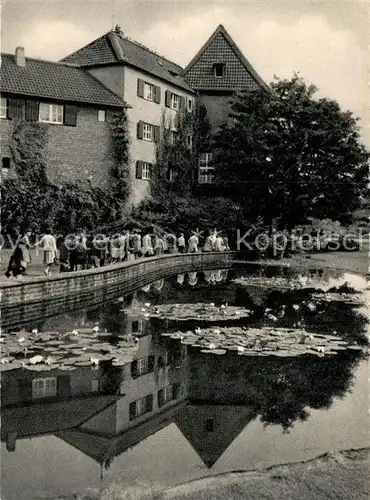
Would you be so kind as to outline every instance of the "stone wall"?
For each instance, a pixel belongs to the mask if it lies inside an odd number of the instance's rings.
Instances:
[[[80,309],[104,302],[136,290],[158,279],[185,272],[207,269],[225,268],[233,266],[233,261],[241,255],[237,252],[221,252],[223,253],[172,254],[138,260],[91,270],[60,274],[49,278],[45,277],[36,278],[25,282],[12,282],[1,287],[2,321],[2,328],[9,328],[14,325],[19,325],[32,322],[67,311]]]
[[[51,180],[57,183],[66,181],[87,180],[103,189],[108,185],[113,164],[111,152],[111,134],[108,122],[98,122],[98,109],[91,107],[79,107],[77,117],[77,123],[76,127],[54,124],[47,124],[48,132],[48,139],[45,159],[47,167],[47,173]],[[0,137],[1,157],[11,157],[10,144],[13,129],[16,122],[14,120],[0,119]],[[11,158],[10,171],[14,169]]]

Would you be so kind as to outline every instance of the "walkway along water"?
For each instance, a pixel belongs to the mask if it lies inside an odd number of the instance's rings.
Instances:
[[[100,303],[110,299],[119,293],[123,295],[134,291],[157,279],[180,273],[208,269],[227,268],[232,267],[234,262],[247,257],[239,252],[215,252],[213,253],[181,254],[164,255],[150,258],[144,258],[100,268],[61,274],[50,277],[39,277],[23,282],[10,282],[0,287],[1,293],[2,315],[2,327],[6,328],[33,320],[41,316],[46,317],[57,313],[62,310],[71,308],[76,309],[89,305]]]

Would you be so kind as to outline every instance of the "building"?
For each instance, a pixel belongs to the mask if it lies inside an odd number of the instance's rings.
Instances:
[[[131,202],[136,205],[148,194],[149,182],[152,168],[156,160],[156,146],[165,127],[176,133],[177,115],[183,111],[193,112],[195,104],[195,93],[182,76],[183,70],[180,66],[158,55],[147,48],[125,37],[121,30],[117,28],[64,58],[63,61],[76,64],[82,68],[129,104],[128,114],[130,138],[131,138],[130,155],[132,178],[132,195]]]
[[[205,106],[211,126],[211,133],[215,134],[227,119],[230,112],[230,99],[235,92],[244,91],[252,91],[261,88],[267,91],[269,88],[257,73],[230,36],[223,25],[219,25],[211,36],[183,71],[184,78],[197,94],[197,104]],[[214,168],[211,164],[213,154],[209,151],[203,151],[199,159],[198,182],[202,184],[211,184],[213,180]]]
[[[2,138],[2,167],[8,170],[12,163],[11,143],[15,125],[19,119],[42,122],[47,125],[48,139],[46,158],[50,178],[57,182],[80,180],[89,180],[93,185],[105,188],[115,180],[109,175],[113,165],[111,149],[110,111],[126,107],[129,122],[131,191],[130,204],[136,205],[149,195],[150,180],[156,160],[157,146],[166,129],[175,137],[179,118],[183,112],[192,113],[197,105],[204,105],[214,134],[227,118],[230,110],[230,98],[236,91],[268,88],[221,24],[185,69],[126,37],[118,27],[71,54],[58,63],[25,58],[23,49],[18,47],[16,55],[4,54],[1,69],[1,113],[0,130]],[[213,184],[212,151],[201,151],[194,179],[197,184],[204,185]],[[188,147],[192,149],[193,135],[186,137]],[[169,179],[175,180],[175,172],[168,172]]]
[[[108,121],[111,114],[124,108],[123,100],[87,72],[71,64],[46,61],[25,57],[24,49],[18,47],[15,54],[2,54],[0,78],[1,103],[0,110],[0,123],[2,170],[6,174],[12,166],[16,144],[14,134],[24,134],[24,141],[31,140],[36,129],[33,125],[37,123],[44,125],[40,132],[46,141],[44,157],[48,175],[52,181],[58,183],[83,179],[90,181],[92,185],[106,188],[111,181],[110,171],[113,166],[111,150],[111,131]]]

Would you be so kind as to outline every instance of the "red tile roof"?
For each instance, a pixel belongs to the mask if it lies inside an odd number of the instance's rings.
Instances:
[[[268,85],[263,81],[242,53],[224,27],[220,25],[184,70],[184,77],[190,86],[198,91],[219,91],[234,92],[244,90],[254,90],[261,87],[268,91]],[[220,77],[213,76],[213,65],[216,63],[222,63],[226,66],[224,76]]]
[[[65,101],[107,106],[123,107],[124,103],[121,99],[86,71],[77,67],[71,65],[30,58],[26,58],[26,62],[25,67],[16,66],[14,54],[1,54],[0,83],[0,91],[6,93]]]
[[[101,37],[71,54],[61,60],[77,64],[84,67],[98,66],[123,63],[137,68],[157,77],[189,92],[194,92],[183,78],[183,68],[180,66],[155,53],[146,47],[135,42],[114,31],[110,31]]]

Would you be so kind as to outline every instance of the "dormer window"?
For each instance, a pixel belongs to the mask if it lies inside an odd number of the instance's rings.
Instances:
[[[213,73],[215,77],[223,77],[225,73],[225,64],[221,63],[214,63],[213,66]]]

